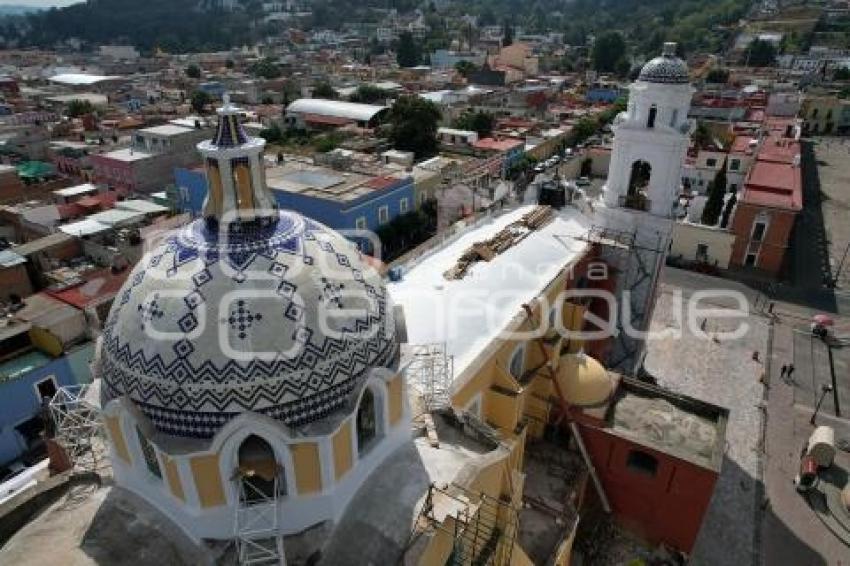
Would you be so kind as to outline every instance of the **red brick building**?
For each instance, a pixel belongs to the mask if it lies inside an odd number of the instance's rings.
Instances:
[[[778,275],[782,267],[794,223],[803,206],[802,183],[800,164],[800,145],[798,139],[798,129],[794,120],[774,120],[767,121],[767,134],[745,179],[730,229],[736,236],[730,261],[730,265],[758,270],[770,275]]]

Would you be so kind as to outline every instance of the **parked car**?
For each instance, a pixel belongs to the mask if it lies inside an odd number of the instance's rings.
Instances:
[[[591,180],[587,177],[581,177],[577,179],[576,178],[575,184],[580,187],[583,187],[591,185]]]

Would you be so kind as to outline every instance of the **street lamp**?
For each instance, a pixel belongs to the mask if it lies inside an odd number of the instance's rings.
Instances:
[[[831,392],[834,388],[828,384],[822,384],[821,389],[821,394],[813,414],[810,420],[810,424],[815,425],[815,420],[820,408],[823,401],[827,393]]]

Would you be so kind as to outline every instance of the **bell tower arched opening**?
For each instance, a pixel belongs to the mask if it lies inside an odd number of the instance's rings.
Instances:
[[[648,197],[649,187],[652,172],[652,168],[649,162],[642,160],[637,160],[632,164],[627,192],[624,205],[629,208],[641,210],[647,210],[649,203]]]
[[[278,494],[285,494],[285,484],[282,467],[277,462],[274,451],[268,442],[259,436],[251,434],[239,446],[237,455],[238,477],[244,500],[249,503],[261,503],[273,498]]]

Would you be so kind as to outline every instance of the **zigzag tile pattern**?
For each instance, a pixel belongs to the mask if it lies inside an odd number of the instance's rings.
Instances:
[[[198,220],[165,242],[138,265],[119,294],[105,325],[100,359],[104,401],[127,395],[162,433],[207,439],[241,411],[256,411],[296,427],[322,418],[342,406],[371,368],[394,365],[398,352],[387,294],[379,275],[363,263],[353,246],[343,237],[321,225],[289,212],[281,212],[277,221],[238,226],[222,236],[217,227]],[[234,307],[262,315],[245,324],[233,324]],[[317,323],[322,313],[338,310],[339,322],[328,323],[335,333]],[[156,301],[157,317],[150,317],[152,296]],[[166,338],[151,338],[150,330],[168,334]],[[221,344],[230,344],[240,355],[231,355]],[[232,303],[222,300],[235,293]]]

